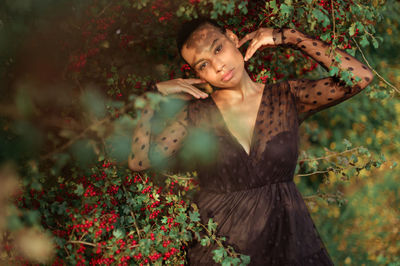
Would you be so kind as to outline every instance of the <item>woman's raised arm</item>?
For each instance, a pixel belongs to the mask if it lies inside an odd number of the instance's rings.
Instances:
[[[187,134],[188,120],[188,105],[184,101],[195,98],[204,98],[209,95],[192,86],[192,84],[201,83],[205,81],[194,79],[177,79],[158,83],[156,89],[165,96],[170,94],[174,94],[165,102],[160,104],[159,116],[155,117],[155,113],[148,103],[142,110],[137,125],[133,133],[132,139],[131,152],[128,161],[129,168],[134,171],[141,171],[152,167],[152,162],[160,162],[165,159],[174,155],[180,148]]]
[[[337,66],[340,71],[347,70],[353,74],[352,81],[359,80],[352,86],[347,85],[337,77],[329,77],[316,80],[301,79],[288,81],[290,86],[290,90],[295,97],[297,110],[300,118],[300,123],[309,116],[317,112],[339,103],[355,95],[365,88],[372,81],[374,76],[371,70],[355,58],[344,51],[338,48],[334,51],[340,56],[341,61]],[[308,55],[329,71],[334,65],[334,54],[329,54],[331,47],[326,43],[308,36],[296,30],[290,29],[275,29],[273,33],[274,41],[278,44],[288,45],[296,49],[300,49],[304,53]]]

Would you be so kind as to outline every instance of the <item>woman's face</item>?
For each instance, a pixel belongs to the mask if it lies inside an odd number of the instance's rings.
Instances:
[[[195,31],[185,44],[183,45],[181,53],[183,57],[196,72],[200,78],[205,80],[215,87],[224,88],[233,87],[241,81],[244,71],[244,59],[237,47],[238,39],[234,33],[228,30],[226,34],[221,33],[217,28],[209,24],[205,24]]]

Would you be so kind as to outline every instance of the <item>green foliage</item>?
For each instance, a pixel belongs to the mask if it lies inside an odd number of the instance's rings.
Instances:
[[[398,87],[399,65],[399,37],[399,1],[348,1],[278,0],[264,1],[218,0],[162,1],[158,0],[84,1],[9,1],[0,12],[3,16],[0,25],[1,71],[4,100],[1,104],[0,161],[14,160],[19,166],[23,190],[17,203],[10,203],[7,230],[14,233],[28,227],[40,227],[51,233],[57,246],[55,264],[109,264],[117,262],[132,264],[184,264],[187,244],[196,238],[203,246],[213,247],[212,258],[223,265],[248,265],[252,258],[236,252],[226,243],[223,236],[216,237],[218,225],[211,219],[202,224],[198,208],[190,202],[197,189],[195,172],[169,176],[133,173],[126,170],[131,133],[136,124],[139,111],[148,103],[158,111],[153,132],[160,132],[165,124],[183,105],[182,101],[171,101],[148,91],[149,80],[193,76],[192,72],[184,68],[175,47],[174,36],[176,29],[184,19],[205,15],[216,19],[242,37],[260,27],[282,27],[295,28],[331,44],[333,49],[342,49],[362,60],[366,58],[383,78],[375,77],[374,83],[354,98],[310,117],[301,127],[302,151],[296,170],[295,180],[313,214],[330,253],[337,264],[392,264],[399,260],[398,231],[393,231],[398,220],[393,209],[379,206],[398,206],[400,192],[394,178],[398,169],[400,104],[395,89],[382,80],[389,81]],[[319,78],[324,75],[338,76],[349,85],[353,83],[351,73],[332,66],[329,72],[324,72],[311,59],[292,49],[279,47],[258,52],[246,66],[252,78],[259,82],[275,82],[296,77]],[[211,163],[217,147],[214,137],[205,132],[193,131],[181,155],[191,161]],[[11,262],[27,259],[9,249]],[[11,245],[13,240],[5,234],[4,243]],[[360,233],[349,230],[361,225]],[[16,53],[22,46],[26,47],[23,54]],[[367,228],[375,228],[380,234],[374,234]]]

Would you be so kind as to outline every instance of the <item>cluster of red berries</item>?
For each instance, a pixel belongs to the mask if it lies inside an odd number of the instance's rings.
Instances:
[[[97,258],[99,259],[92,258],[89,265],[112,265],[115,261],[116,260],[112,257],[111,256],[113,255],[110,255],[110,258]]]
[[[108,187],[107,192],[109,195],[116,195],[114,194],[118,193],[119,189],[119,186],[116,185],[112,185]]]
[[[119,44],[120,47],[122,48],[126,48],[130,42],[134,39],[134,36],[132,35],[124,34],[123,36],[122,34],[120,38],[121,40]]]
[[[189,64],[185,64],[181,66],[181,72],[184,73],[191,70],[191,68]]]
[[[72,226],[72,228],[79,232],[79,231],[83,233],[87,233],[89,228],[91,228],[93,225],[94,224],[93,221],[86,220],[83,224],[77,224]]]

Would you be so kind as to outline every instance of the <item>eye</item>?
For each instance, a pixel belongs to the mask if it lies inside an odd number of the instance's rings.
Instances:
[[[199,69],[200,71],[204,69],[206,67],[207,63],[205,62],[204,62],[200,64]]]
[[[220,44],[215,50],[215,54],[219,53],[222,49],[222,44]]]

